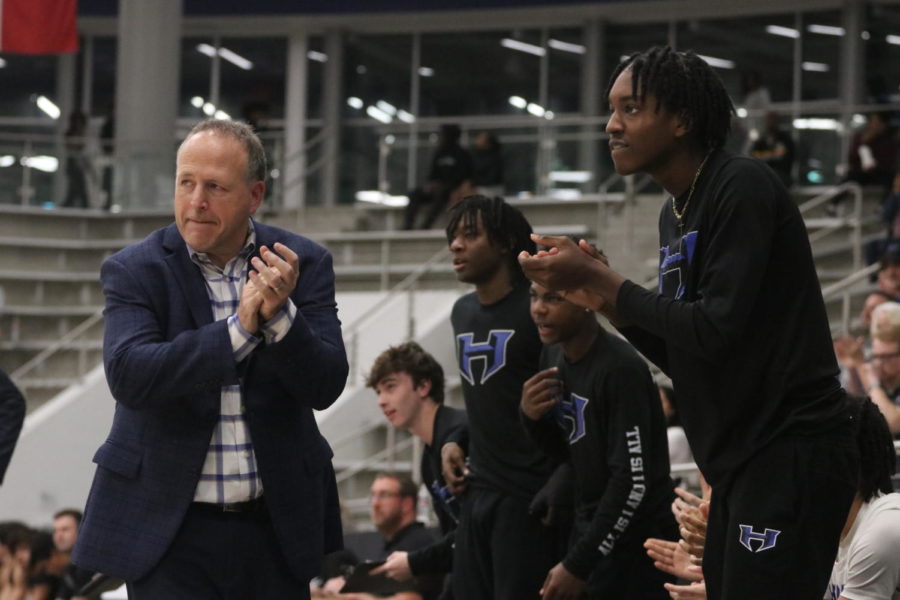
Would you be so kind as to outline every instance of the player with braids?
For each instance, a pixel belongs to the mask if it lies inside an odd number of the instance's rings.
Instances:
[[[443,475],[451,490],[462,495],[453,553],[451,580],[454,599],[462,600],[537,599],[546,573],[559,561],[559,531],[544,526],[529,506],[544,487],[555,464],[534,445],[519,420],[519,405],[523,384],[537,372],[542,343],[530,314],[529,286],[516,260],[518,253],[536,249],[529,236],[532,229],[523,215],[500,199],[476,195],[465,198],[452,209],[446,233],[454,269],[460,282],[474,284],[474,290],[456,300],[451,315],[459,373],[469,422],[468,456],[451,438],[442,447]]]
[[[647,291],[592,255],[587,245],[562,238],[534,237],[537,243],[551,250],[519,257],[527,277],[549,289],[564,292],[566,299],[603,312],[626,338],[671,378],[678,400],[677,410],[697,463],[713,490],[702,568],[710,599],[821,598],[832,567],[844,522],[857,488],[858,456],[846,394],[841,388],[827,318],[804,222],[786,188],[766,164],[752,158],[733,155],[723,148],[734,107],[716,73],[696,54],[659,46],[628,57],[617,67],[608,90],[610,114],[606,129],[613,161],[619,174],[647,173],[671,195],[662,205],[659,220],[660,254],[658,288]]]

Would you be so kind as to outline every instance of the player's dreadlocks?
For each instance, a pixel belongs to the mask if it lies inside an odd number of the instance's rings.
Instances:
[[[863,397],[851,397],[849,401],[856,426],[856,437],[860,455],[860,472],[858,490],[864,501],[868,501],[875,497],[878,492],[889,493],[893,491],[891,477],[895,471],[895,454],[892,437],[885,419],[878,407],[870,399]]]
[[[533,229],[519,210],[509,205],[500,197],[489,198],[482,195],[472,195],[465,198],[451,209],[446,232],[448,243],[451,243],[461,221],[467,233],[476,233],[479,214],[485,230],[491,243],[497,247],[507,249],[511,267],[510,272],[514,280],[524,280],[525,276],[520,267],[517,258],[521,251],[525,250],[532,254],[535,252],[535,245],[530,236]]]
[[[650,94],[658,100],[657,111],[661,107],[684,118],[701,150],[707,152],[720,148],[724,145],[729,131],[734,108],[721,80],[707,63],[692,51],[677,52],[668,46],[657,46],[645,51],[632,54],[618,65],[612,75],[606,93],[607,98],[616,79],[625,69],[630,69],[632,74],[632,95],[642,101]]]

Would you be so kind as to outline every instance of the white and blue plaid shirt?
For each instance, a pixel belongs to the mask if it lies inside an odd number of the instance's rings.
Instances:
[[[223,385],[221,392],[220,417],[213,433],[193,501],[217,503],[229,503],[245,501],[261,496],[263,491],[249,430],[244,418],[243,390],[241,385]],[[217,267],[206,254],[198,252],[188,246],[189,257],[202,271],[215,321],[226,318],[236,364],[244,360],[263,339],[270,344],[280,341],[288,332],[296,315],[296,308],[290,297],[281,311],[261,326],[262,337],[251,334],[242,327],[236,314],[249,266],[249,260],[255,248],[255,232],[251,220],[246,243],[239,253],[222,268]]]

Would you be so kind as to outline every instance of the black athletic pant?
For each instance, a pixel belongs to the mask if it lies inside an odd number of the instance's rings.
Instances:
[[[528,513],[529,502],[490,490],[470,488],[462,499],[460,519],[456,533],[451,580],[454,597],[458,600],[527,600],[540,598],[539,592],[548,572],[559,560],[556,550],[559,545],[555,531],[542,525],[539,520]]]
[[[788,436],[775,440],[750,460],[727,482],[713,488],[703,565],[709,600],[761,600],[766,599],[821,600],[824,596],[837,551],[840,535],[856,490],[859,458],[852,426],[848,423],[846,427],[823,435],[806,437]]]

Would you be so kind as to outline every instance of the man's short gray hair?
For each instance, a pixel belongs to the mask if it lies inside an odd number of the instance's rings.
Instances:
[[[886,302],[876,307],[872,312],[870,333],[873,338],[888,343],[900,343],[900,305],[896,302]]]
[[[250,125],[237,121],[218,119],[209,119],[200,122],[192,128],[185,138],[178,150],[179,154],[185,142],[195,135],[204,132],[208,132],[232,138],[241,144],[247,152],[247,182],[265,181],[267,170],[265,151],[259,138]]]

